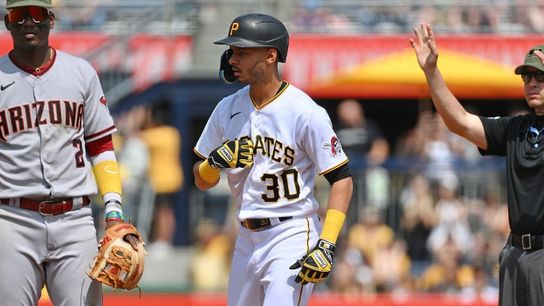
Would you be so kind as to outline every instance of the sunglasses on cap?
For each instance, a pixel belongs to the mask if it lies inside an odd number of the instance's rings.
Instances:
[[[529,83],[533,77],[538,83],[544,82],[544,72],[540,71],[537,71],[533,72],[522,73],[521,76],[521,77],[524,83]]]
[[[9,23],[14,23],[23,24],[26,20],[27,16],[31,17],[34,23],[38,24],[46,19],[52,14],[45,8],[37,6],[24,6],[23,7],[19,7],[8,9],[7,13]]]

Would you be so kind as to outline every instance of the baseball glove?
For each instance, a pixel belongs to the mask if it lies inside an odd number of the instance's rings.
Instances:
[[[100,240],[98,253],[95,257],[91,266],[91,270],[87,273],[91,278],[114,288],[130,290],[137,287],[140,279],[143,273],[144,265],[144,256],[147,254],[144,247],[142,236],[134,226],[128,223],[119,223],[107,229],[102,239]],[[139,238],[138,250],[134,250],[130,243],[124,240],[125,236],[132,234]]]

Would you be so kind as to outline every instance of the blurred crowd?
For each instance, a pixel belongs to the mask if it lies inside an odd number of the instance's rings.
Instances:
[[[542,33],[544,29],[544,0],[495,0],[491,1],[475,0],[470,1],[466,0],[457,1],[443,0],[421,1],[417,0],[361,0],[341,1],[301,0],[294,2],[286,2],[278,0],[275,6],[271,3],[271,7],[290,5],[289,16],[281,16],[290,26],[292,32],[341,33],[411,33],[414,26],[423,21],[432,23],[435,29],[443,33],[486,33],[521,34]],[[111,32],[128,31],[135,26],[140,32],[144,23],[147,31],[158,31],[163,32],[173,30],[178,32],[197,33],[198,24],[206,19],[217,3],[193,0],[164,0],[144,1],[114,0],[55,0],[57,16],[57,31],[94,31]],[[239,0],[241,4],[253,3],[258,4],[257,0]]]
[[[352,204],[357,210],[357,221],[349,225],[341,241],[333,274],[325,290],[348,294],[361,294],[424,292],[461,293],[495,301],[498,293],[498,256],[509,234],[507,209],[500,170],[487,171],[482,168],[485,158],[480,156],[475,146],[448,131],[439,116],[430,110],[421,111],[416,125],[402,136],[391,151],[396,159],[406,160],[407,171],[399,175],[387,163],[393,156],[387,155],[390,150],[377,148],[383,145],[380,127],[369,119],[364,119],[363,105],[352,100],[339,103],[338,111],[348,104],[352,106],[351,115],[357,114],[358,120],[342,120],[339,112],[338,135],[350,159],[367,160],[361,167],[351,162],[364,183],[362,188],[356,190]],[[368,176],[378,168],[382,183],[375,184],[375,176]],[[363,143],[367,143],[366,150],[360,150]],[[375,157],[376,151],[385,156]],[[352,148],[358,148],[350,154]]]
[[[433,24],[434,28],[442,33],[452,33],[456,34],[471,33],[541,33],[544,29],[544,1],[538,0],[533,1],[523,0],[465,1],[441,1],[394,0],[380,1],[369,0],[361,1],[343,1],[338,3],[313,0],[301,0],[293,19],[297,32],[363,33],[411,33],[414,26],[423,21]]]

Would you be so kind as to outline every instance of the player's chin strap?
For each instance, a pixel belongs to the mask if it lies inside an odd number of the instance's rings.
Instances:
[[[232,55],[232,50],[229,49],[225,51],[224,52],[221,57],[220,64],[219,76],[222,81],[226,84],[231,84],[235,82],[236,80],[232,67],[229,63],[229,60]]]

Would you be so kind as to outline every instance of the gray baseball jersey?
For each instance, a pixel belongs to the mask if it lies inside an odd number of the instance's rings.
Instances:
[[[75,200],[98,192],[91,170],[92,166],[84,144],[113,133],[115,129],[97,74],[90,64],[84,60],[59,51],[53,53],[53,57],[48,65],[39,70],[19,65],[8,55],[0,57],[0,199],[10,199],[14,205],[21,198],[58,198],[73,197],[74,208],[82,205]],[[0,210],[0,229],[0,244],[5,246],[2,255],[5,260],[0,268],[3,276],[0,280],[0,295],[8,306],[20,303],[27,305],[35,305],[45,282],[52,301],[57,305],[102,305],[102,293],[100,283],[91,280],[85,273],[97,249],[96,234],[90,207],[85,207],[57,215],[42,215],[37,212],[1,205]]]
[[[67,197],[97,194],[97,188],[91,173],[91,164],[86,152],[85,144],[110,134],[116,131],[96,72],[87,61],[57,50],[52,64],[46,71],[30,73],[29,68],[16,66],[7,55],[0,58],[0,198],[21,197]]]

